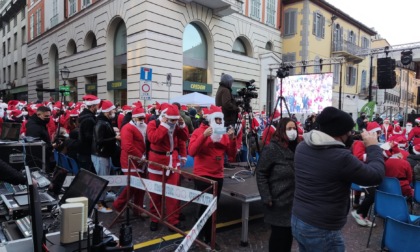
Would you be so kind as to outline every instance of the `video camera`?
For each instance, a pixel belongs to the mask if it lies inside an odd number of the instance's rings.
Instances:
[[[252,108],[251,109],[250,103],[251,99],[256,98],[258,98],[258,94],[256,91],[257,87],[254,87],[256,86],[252,84],[256,81],[253,79],[248,82],[246,82],[246,87],[239,90],[237,92],[240,97],[239,97],[235,99],[237,106],[238,106],[244,109],[245,112],[251,112]]]

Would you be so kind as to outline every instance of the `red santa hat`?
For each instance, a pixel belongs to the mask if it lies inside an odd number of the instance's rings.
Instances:
[[[59,101],[58,101],[54,103],[53,109],[58,110],[62,109],[62,107],[63,107],[61,102]]]
[[[403,148],[407,147],[408,142],[406,137],[404,136],[398,136],[395,141],[398,145],[398,147]]]
[[[368,132],[374,132],[381,131],[381,127],[380,126],[377,122],[373,121],[374,122],[368,122],[367,127],[368,128],[366,128]]]
[[[413,152],[417,155],[420,155],[420,144],[416,144],[413,148]]]
[[[221,107],[213,105],[211,105],[209,111],[208,120],[215,119],[215,118],[219,118],[223,119],[224,117],[224,115],[222,111]]]
[[[188,107],[186,105],[182,105],[181,108],[182,111],[188,111]]]
[[[143,105],[141,101],[136,101],[138,102],[134,102],[132,105],[133,109],[135,107],[143,107]]]
[[[145,112],[143,107],[135,107],[132,111],[132,117],[134,118],[141,117],[145,117]]]
[[[153,105],[148,105],[147,107],[147,111],[150,112],[150,111],[153,107]]]
[[[18,101],[18,105],[22,106],[26,106],[27,104],[27,102],[22,100],[20,101]]]
[[[82,97],[82,98],[84,102],[85,105],[90,106],[100,104],[101,100],[97,97],[93,95],[89,94]]]
[[[68,105],[69,108],[75,108],[76,104],[73,102],[69,102]]]
[[[281,115],[279,111],[277,110],[275,110],[274,113],[272,121],[275,121],[273,122],[278,121],[279,121],[281,117]]]
[[[8,103],[8,110],[12,111],[12,110],[16,109],[17,105],[18,107],[19,101],[17,100],[10,100]]]
[[[18,109],[15,109],[11,111],[9,115],[9,119],[14,119],[22,117],[23,115],[22,111]]]
[[[153,105],[155,105],[155,109],[156,113],[159,113],[161,110],[161,104],[160,103],[156,101]]]
[[[79,115],[79,110],[76,108],[73,109],[69,111],[69,116],[72,117],[78,117]]]
[[[416,123],[420,123],[420,117],[418,118],[416,118],[415,121]]]
[[[202,108],[202,114],[203,116],[207,116],[209,113],[210,112],[208,108]]]
[[[388,122],[389,124],[390,120],[389,118],[385,118],[384,121],[384,122]]]
[[[128,112],[132,111],[132,107],[128,105],[124,105],[123,104],[122,109],[124,112]]]
[[[406,125],[407,126],[412,126],[412,123],[411,122],[407,122]]]
[[[394,120],[393,123],[395,125],[400,123],[396,120]]]
[[[165,113],[165,117],[169,119],[179,119],[180,117],[179,111],[177,106],[176,106],[169,104],[168,105],[165,109],[166,110]]]
[[[393,129],[393,133],[394,135],[401,134],[402,134],[402,130],[399,124],[395,124],[394,128]]]
[[[116,108],[112,102],[108,100],[103,100],[101,106],[101,112],[109,112]]]

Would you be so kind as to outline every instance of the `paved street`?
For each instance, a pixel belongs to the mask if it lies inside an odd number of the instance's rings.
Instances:
[[[268,251],[268,238],[270,234],[270,226],[264,223],[261,213],[262,206],[260,202],[251,204],[250,211],[250,216],[256,218],[250,221],[249,230],[249,246],[245,247],[240,247],[241,231],[240,217],[241,213],[241,205],[239,201],[229,199],[222,196],[218,213],[218,220],[219,226],[225,226],[217,230],[217,242],[224,251],[259,252]],[[135,240],[135,245],[136,251],[173,251],[180,240],[177,235],[174,235],[168,231],[166,227],[162,227],[156,232],[149,231],[149,220],[144,221],[140,219],[136,219],[131,222],[133,226],[133,236]],[[349,213],[348,218],[348,222],[343,230],[346,243],[347,251],[379,251],[383,228],[383,222],[380,218],[377,224],[373,231],[370,248],[366,250],[366,244],[369,233],[369,228],[361,227],[356,224]],[[187,218],[185,223],[188,228],[193,226],[194,207],[192,206],[183,211]],[[112,213],[107,215],[101,213],[101,218],[107,227],[116,214]],[[114,233],[118,234],[119,225],[117,224],[111,229]],[[297,244],[294,242],[292,251],[298,251]],[[190,251],[204,251],[196,247]]]

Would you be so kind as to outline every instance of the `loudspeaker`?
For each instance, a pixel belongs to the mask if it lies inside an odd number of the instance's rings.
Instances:
[[[395,87],[396,85],[396,74],[395,72],[396,62],[394,59],[390,58],[378,58],[377,61],[377,81],[379,89],[391,89]]]
[[[23,143],[1,144],[0,147],[0,159],[11,165],[14,169],[20,170],[24,169],[24,161],[26,161],[26,165],[30,167],[38,167],[45,171],[46,164],[45,159],[46,159],[45,144],[44,142],[36,142],[32,143]]]
[[[67,203],[61,205],[61,219],[60,240],[61,244],[66,244],[75,242],[79,240],[79,234],[83,232],[82,222],[84,210],[84,203]]]
[[[82,230],[83,232],[87,232],[87,226],[88,208],[88,198],[84,197],[76,197],[74,198],[70,198],[66,199],[66,203],[81,203],[84,205],[84,209],[82,219]]]

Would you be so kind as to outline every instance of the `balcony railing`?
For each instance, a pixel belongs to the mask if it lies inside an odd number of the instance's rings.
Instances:
[[[360,63],[365,58],[367,49],[364,49],[360,47],[353,43],[354,42],[344,40],[344,41],[336,43],[333,43],[332,53],[335,54],[342,56],[347,58],[348,61],[352,61],[355,63]]]
[[[57,14],[53,16],[50,20],[51,28],[58,24],[58,14]]]
[[[219,16],[227,16],[233,13],[242,13],[242,8],[243,0],[177,0],[185,3],[189,3],[194,2],[209,8],[213,10],[213,13]]]

